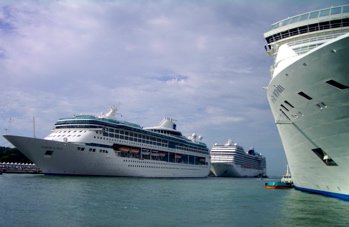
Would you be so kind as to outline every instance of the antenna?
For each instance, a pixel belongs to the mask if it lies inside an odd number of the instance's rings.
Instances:
[[[36,138],[36,133],[35,130],[36,132],[35,125],[35,116],[33,116],[33,137]]]

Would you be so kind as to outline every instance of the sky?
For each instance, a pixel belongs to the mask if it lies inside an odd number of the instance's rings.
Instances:
[[[35,116],[35,136],[42,138],[49,134],[58,119],[79,114],[91,114],[98,115],[113,106],[118,108],[117,119],[133,122],[145,127],[158,125],[162,118],[170,117],[176,120],[177,127],[186,137],[197,132],[210,149],[214,143],[223,144],[230,138],[247,150],[252,147],[267,158],[267,175],[280,176],[285,172],[287,163],[279,135],[267,101],[265,88],[271,79],[269,69],[274,60],[265,53],[263,33],[269,30],[272,23],[305,12],[338,5],[349,4],[349,0],[189,0],[162,0],[68,1],[61,0],[51,1],[38,0],[16,1],[0,1],[0,135],[9,134],[33,136],[33,120]],[[0,146],[11,146],[1,136]]]

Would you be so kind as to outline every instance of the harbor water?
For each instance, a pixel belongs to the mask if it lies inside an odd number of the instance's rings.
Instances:
[[[0,179],[0,226],[7,226],[168,226],[349,226],[349,203],[333,198],[301,192],[293,189],[287,190],[270,190],[263,187],[267,180],[255,179],[220,178],[211,177],[200,179],[156,179],[105,177],[85,177],[49,176],[38,174],[1,174]]]

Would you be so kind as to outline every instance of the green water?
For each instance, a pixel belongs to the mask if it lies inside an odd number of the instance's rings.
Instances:
[[[105,177],[67,177],[21,174],[2,174],[0,178],[0,226],[349,226],[349,202],[327,197],[305,193],[294,190],[268,190],[263,187],[265,181],[257,179],[209,178],[201,179],[152,179]]]

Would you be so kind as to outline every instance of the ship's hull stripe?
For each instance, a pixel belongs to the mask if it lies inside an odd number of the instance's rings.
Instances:
[[[295,189],[306,192],[318,194],[324,195],[326,196],[338,198],[344,200],[349,201],[349,194],[343,194],[331,192],[318,190],[307,188],[299,187],[295,186]]]

